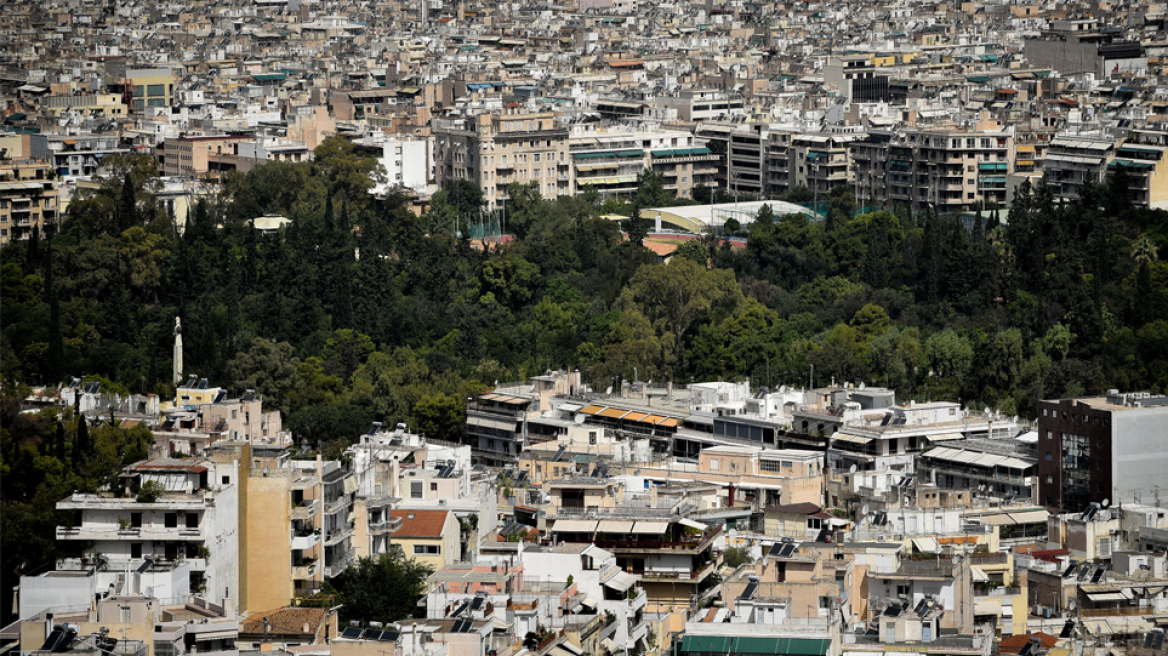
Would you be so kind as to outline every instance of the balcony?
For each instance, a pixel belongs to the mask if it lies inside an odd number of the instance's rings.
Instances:
[[[292,578],[295,580],[306,580],[314,578],[320,572],[320,566],[319,561],[314,560],[298,566],[294,565],[292,568]]]
[[[671,541],[649,540],[640,541],[618,540],[595,540],[596,546],[608,550],[654,552],[699,553],[707,549],[713,541],[721,532],[720,528],[714,528],[707,531],[696,539],[690,540],[686,539]],[[567,509],[560,508],[561,515]]]
[[[630,629],[629,634],[629,642],[635,642],[643,639],[647,636],[648,630],[647,623],[642,620]]]
[[[291,515],[291,519],[304,521],[312,518],[319,512],[320,506],[319,501],[315,499],[303,501],[299,504],[293,507]]]
[[[291,546],[293,550],[304,550],[311,549],[321,542],[321,537],[319,533],[314,532],[309,534],[299,535],[293,535],[291,539]]]
[[[57,540],[87,540],[92,541],[119,540],[194,541],[202,542],[204,538],[200,530],[196,528],[147,526],[143,527],[120,528],[115,526],[100,525],[96,526],[84,526],[78,527],[56,527],[56,536]]]
[[[328,578],[333,578],[343,573],[348,566],[354,559],[354,552],[349,550],[338,554],[334,557],[331,564],[324,567],[324,576]]]
[[[351,495],[345,494],[331,499],[326,499],[324,506],[324,512],[327,514],[334,514],[348,508],[352,503]]]
[[[702,580],[715,570],[716,563],[712,560],[698,570],[688,571],[666,570],[627,570],[628,572],[640,575],[644,581],[651,582],[697,582]]]
[[[352,536],[353,532],[353,527],[346,525],[338,529],[330,530],[326,539],[325,540],[325,546],[334,546],[342,542]]]
[[[636,596],[629,600],[629,611],[634,613],[647,605],[647,593],[644,588],[637,588],[638,592]]]
[[[370,522],[368,526],[368,532],[372,535],[381,535],[395,531],[401,527],[402,521],[400,517],[398,518],[387,518],[374,522]]]
[[[974,592],[974,596],[979,597],[1003,597],[1014,596],[1022,594],[1022,588],[1018,587],[1004,587],[982,588],[980,589],[975,587]]]

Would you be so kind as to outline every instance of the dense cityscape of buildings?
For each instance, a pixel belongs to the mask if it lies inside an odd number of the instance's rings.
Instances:
[[[376,423],[334,459],[306,448],[254,391],[237,396],[196,378],[179,385],[174,398],[111,396],[93,382],[34,390],[28,406],[58,405],[147,425],[153,437],[149,457],[123,468],[117,486],[61,498],[55,507],[78,519],[56,529],[56,540],[84,546],[83,555],[23,576],[14,591],[16,621],[0,630],[9,653],[144,656],[566,656],[871,656],[907,652],[940,656],[1153,656],[1163,653],[1168,617],[1167,396],[1126,391],[1037,402],[1036,422],[862,385],[770,389],[724,380],[661,386],[636,381],[592,391],[574,370],[550,372],[467,398],[465,444]],[[152,157],[161,175],[153,192],[179,226],[222,177],[272,161],[303,162],[329,137],[341,136],[380,162],[386,175],[373,194],[405,193],[420,209],[449,180],[467,180],[482,188],[486,211],[506,211],[513,183],[533,184],[544,199],[595,193],[600,200],[631,199],[645,170],[661,174],[666,191],[693,200],[718,191],[733,202],[641,209],[657,234],[704,234],[770,209],[819,217],[818,206],[779,200],[801,189],[815,202],[844,187],[862,208],[897,207],[959,215],[1007,208],[1024,184],[1041,180],[1061,200],[1124,170],[1138,207],[1168,209],[1167,11],[1163,2],[806,2],[581,0],[557,5],[514,2],[223,0],[174,2],[49,0],[0,6],[0,245],[59,229],[71,201],[101,183],[103,159],[116,154]],[[395,552],[432,568],[413,619],[347,624],[327,599],[331,583],[358,560]],[[277,231],[286,217],[254,217],[256,230]]]

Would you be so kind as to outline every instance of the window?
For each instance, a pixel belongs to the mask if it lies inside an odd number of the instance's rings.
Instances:
[[[142,527],[142,512],[135,512],[131,514],[131,520],[130,518],[131,527],[138,528]]]
[[[410,492],[411,498],[416,499],[422,499],[424,495],[423,487],[424,483],[423,481],[411,481]]]
[[[780,471],[780,462],[773,460],[759,460],[759,465],[760,471],[776,473]]]
[[[1052,462],[1053,460],[1053,453],[1048,451],[1049,452],[1046,452],[1045,458],[1047,462]]]
[[[710,467],[712,471],[719,471],[720,467],[719,459],[715,458],[711,458],[710,463]]]
[[[1049,430],[1046,433],[1046,438],[1049,440],[1053,440],[1053,431]]]
[[[438,491],[438,486],[436,482],[431,482],[430,485],[430,489],[433,493]]]
[[[438,545],[413,545],[413,551],[414,555],[439,555],[441,552],[441,547]]]
[[[1053,476],[1048,474],[1046,478],[1046,483],[1049,484],[1053,484]]]
[[[130,544],[131,550],[131,558],[137,559],[142,557],[142,543],[138,542]]]
[[[188,528],[199,528],[199,514],[192,512],[188,512],[185,516],[185,526]]]
[[[896,595],[905,595],[907,596],[911,594],[911,586],[906,584],[898,584],[896,587]]]
[[[167,528],[175,528],[178,526],[177,519],[177,513],[165,513],[164,518],[164,526]]]

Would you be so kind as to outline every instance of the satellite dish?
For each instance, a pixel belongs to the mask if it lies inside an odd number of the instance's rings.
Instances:
[[[935,555],[939,556],[942,554],[943,550],[942,546],[939,543],[935,545],[934,550]]]
[[[857,466],[856,464],[852,464],[849,469],[849,473],[854,474],[855,474],[857,470]]]
[[[1101,503],[1101,508],[1105,508],[1109,507],[1110,503],[1110,502],[1109,498],[1105,498]]]
[[[961,561],[961,556],[957,553],[953,553],[951,560],[952,560],[953,565],[958,565]]]
[[[1067,606],[1068,610],[1073,611],[1076,609],[1077,605],[1077,599],[1073,598],[1071,598],[1068,602]]]
[[[865,516],[869,515],[869,506],[866,502],[862,507],[861,510],[861,514]]]
[[[581,425],[586,422],[587,416],[585,415],[576,415],[574,419],[576,424]]]

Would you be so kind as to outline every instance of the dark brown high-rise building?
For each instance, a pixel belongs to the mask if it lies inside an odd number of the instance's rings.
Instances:
[[[1168,495],[1168,397],[1143,393],[1120,394],[1114,390],[1100,397],[1040,401],[1038,408],[1038,465],[1040,502],[1049,507],[1068,512],[1082,512],[1091,502],[1100,503],[1106,499],[1114,502],[1154,499],[1161,490]]]

